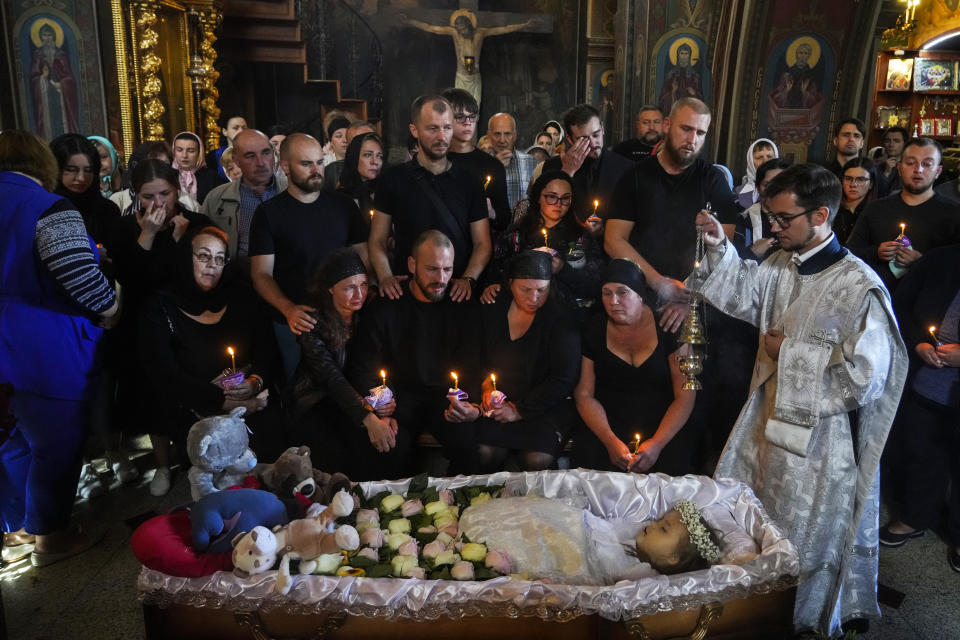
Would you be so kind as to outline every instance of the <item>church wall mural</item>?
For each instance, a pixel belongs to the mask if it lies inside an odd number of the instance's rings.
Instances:
[[[392,156],[403,151],[408,132],[409,104],[419,95],[457,85],[480,96],[481,110],[477,130],[485,133],[488,118],[501,110],[513,114],[518,120],[517,147],[526,149],[546,121],[560,116],[565,109],[577,102],[578,46],[582,19],[581,2],[549,0],[385,0],[378,1],[348,0],[349,12],[336,7],[329,14],[333,23],[329,33],[334,34],[329,76],[341,79],[342,96],[352,98],[350,87],[351,69],[367,69],[375,47],[370,45],[352,46],[349,38],[339,37],[370,26],[382,55],[382,112],[370,114],[381,118]],[[364,81],[365,72],[357,83],[361,95],[371,84]]]
[[[92,0],[75,2],[37,3],[30,0],[8,0],[4,6],[8,41],[12,44],[14,77],[13,83],[19,111],[18,125],[36,132],[47,141],[67,132],[102,135],[106,130],[103,87],[97,36],[96,12]]]

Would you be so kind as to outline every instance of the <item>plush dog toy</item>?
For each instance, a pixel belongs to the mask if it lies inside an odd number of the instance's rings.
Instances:
[[[231,550],[231,540],[240,532],[249,531],[257,526],[273,527],[285,524],[289,520],[283,503],[272,493],[251,489],[239,489],[228,491],[215,492],[189,505],[192,542],[193,549],[198,552],[219,553]]]
[[[273,531],[263,526],[254,527],[252,531],[236,536],[232,542],[234,549],[232,556],[235,574],[241,578],[260,574],[272,568],[279,556],[280,563],[275,590],[286,595],[293,586],[289,568],[290,559],[301,560],[300,573],[311,573],[316,567],[315,559],[323,555],[337,553],[341,550],[354,551],[359,548],[359,534],[352,525],[343,525],[334,529],[333,522],[336,517],[344,517],[352,513],[354,506],[353,498],[342,491],[331,501],[331,505],[316,517],[295,520],[284,526],[275,527]]]
[[[244,479],[254,467],[257,461],[254,452],[249,449],[249,429],[242,418],[246,411],[245,407],[236,407],[229,414],[204,418],[193,424],[187,436],[187,452],[192,465],[188,473],[193,500],[197,500],[216,491],[243,484]]]

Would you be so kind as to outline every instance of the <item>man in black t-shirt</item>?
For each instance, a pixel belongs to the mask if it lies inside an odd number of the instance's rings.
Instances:
[[[479,106],[472,95],[464,89],[452,88],[444,91],[441,95],[451,104],[453,111],[453,131],[450,147],[447,156],[454,165],[463,168],[482,184],[485,197],[495,216],[492,220],[492,225],[496,231],[503,231],[511,221],[511,209],[508,202],[506,176],[504,165],[491,155],[476,148],[475,143],[476,125],[479,115]]]
[[[667,132],[664,142],[657,154],[641,161],[633,170],[626,173],[616,186],[605,229],[605,249],[612,258],[624,258],[636,261],[644,272],[648,283],[658,294],[661,307],[661,326],[676,332],[687,312],[688,296],[682,281],[692,271],[695,259],[696,215],[709,203],[731,238],[739,208],[724,176],[718,169],[699,156],[711,121],[710,109],[697,98],[684,98],[675,102],[670,115],[665,121]]]
[[[393,416],[397,420],[396,445],[399,450],[390,463],[401,462],[400,468],[383,468],[383,477],[405,477],[415,471],[409,452],[419,432],[428,431],[442,444],[445,456],[450,462],[449,475],[475,473],[477,453],[473,424],[479,415],[479,407],[465,400],[447,399],[447,389],[452,386],[450,371],[463,373],[477,370],[479,331],[476,322],[480,311],[472,303],[454,304],[447,295],[455,257],[452,242],[440,232],[430,229],[415,239],[411,255],[406,258],[412,279],[403,285],[404,294],[397,299],[379,298],[362,316],[345,370],[348,379],[356,390],[365,391],[380,384],[378,373],[382,368],[389,374],[396,404]],[[465,378],[461,387],[474,399],[480,398],[480,381]],[[386,459],[376,458],[370,462],[379,466]]]
[[[663,114],[659,107],[651,104],[640,108],[635,121],[636,138],[626,140],[613,147],[614,152],[637,163],[652,154],[653,150],[663,137],[662,128]]]
[[[251,276],[255,290],[275,309],[274,327],[288,380],[292,375],[301,353],[295,336],[312,329],[315,323],[310,315],[315,309],[304,304],[308,280],[331,252],[347,245],[354,246],[363,259],[367,259],[363,225],[359,211],[353,201],[334,193],[322,191],[322,148],[318,141],[307,134],[295,133],[285,138],[280,148],[281,167],[289,179],[288,190],[262,203],[255,212],[250,231]]]
[[[378,278],[381,293],[392,300],[404,295],[400,282],[407,270],[407,260],[415,240],[424,230],[437,229],[449,238],[455,249],[454,276],[450,286],[450,298],[456,302],[470,299],[473,287],[489,261],[492,245],[482,184],[464,169],[453,164],[447,157],[452,135],[453,110],[445,99],[436,95],[419,96],[412,104],[410,132],[418,141],[418,153],[410,162],[384,170],[379,178],[375,196],[376,210],[371,223],[369,240],[370,260]],[[393,261],[388,258],[387,244],[392,225],[395,242]]]
[[[960,243],[960,208],[934,192],[934,183],[942,169],[940,144],[929,138],[917,138],[909,141],[903,150],[898,169],[902,188],[900,192],[869,203],[859,217],[846,243],[848,248],[876,271],[892,293],[900,279],[920,257],[922,253],[941,246]],[[897,240],[901,230],[900,223],[905,224],[904,233],[910,241],[910,247]]]

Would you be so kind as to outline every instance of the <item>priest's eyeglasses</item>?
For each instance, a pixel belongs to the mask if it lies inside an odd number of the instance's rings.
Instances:
[[[203,264],[211,264],[216,267],[223,268],[228,261],[226,256],[218,254],[219,255],[213,255],[207,252],[201,252],[193,253],[194,258],[199,262]]]
[[[815,207],[808,210],[795,214],[784,214],[782,213],[776,214],[768,212],[763,212],[763,214],[771,225],[775,223],[782,229],[787,229],[793,220],[797,218],[812,213],[821,207]]]
[[[471,114],[465,113],[455,113],[453,117],[455,121],[462,124],[465,123],[473,123],[478,121],[479,114],[475,113]]]
[[[572,201],[572,194],[565,194],[561,196],[553,193],[543,193],[542,197],[547,205],[555,205],[559,203],[565,206],[570,205]]]

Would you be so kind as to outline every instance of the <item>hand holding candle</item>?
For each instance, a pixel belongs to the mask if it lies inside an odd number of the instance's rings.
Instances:
[[[493,410],[501,407],[506,399],[506,395],[497,389],[496,384],[496,375],[491,372],[490,377],[493,389],[490,394],[488,402],[490,410],[485,413],[488,418]]]
[[[231,361],[231,369],[230,369],[232,373],[236,372],[235,357],[235,351],[232,346],[227,346],[227,353],[229,354]]]
[[[451,371],[450,375],[454,381],[454,385],[452,388],[448,389],[447,398],[452,399],[456,399],[459,401],[463,401],[468,398],[468,394],[465,392],[459,389],[459,379],[458,375],[455,371]]]
[[[382,369],[379,371],[382,382],[381,386],[370,389],[370,394],[364,398],[369,405],[375,410],[380,408],[390,403],[394,398],[392,391],[386,386],[386,371]]]
[[[932,337],[934,346],[941,346],[942,344],[939,339],[936,333],[936,326],[929,326],[928,331]]]
[[[633,454],[637,455],[639,448],[641,441],[641,434],[636,432],[633,445]]]
[[[902,222],[899,224],[900,228],[900,233],[896,239],[903,247],[910,248],[911,246],[911,242],[909,238],[905,234],[905,223]]]

